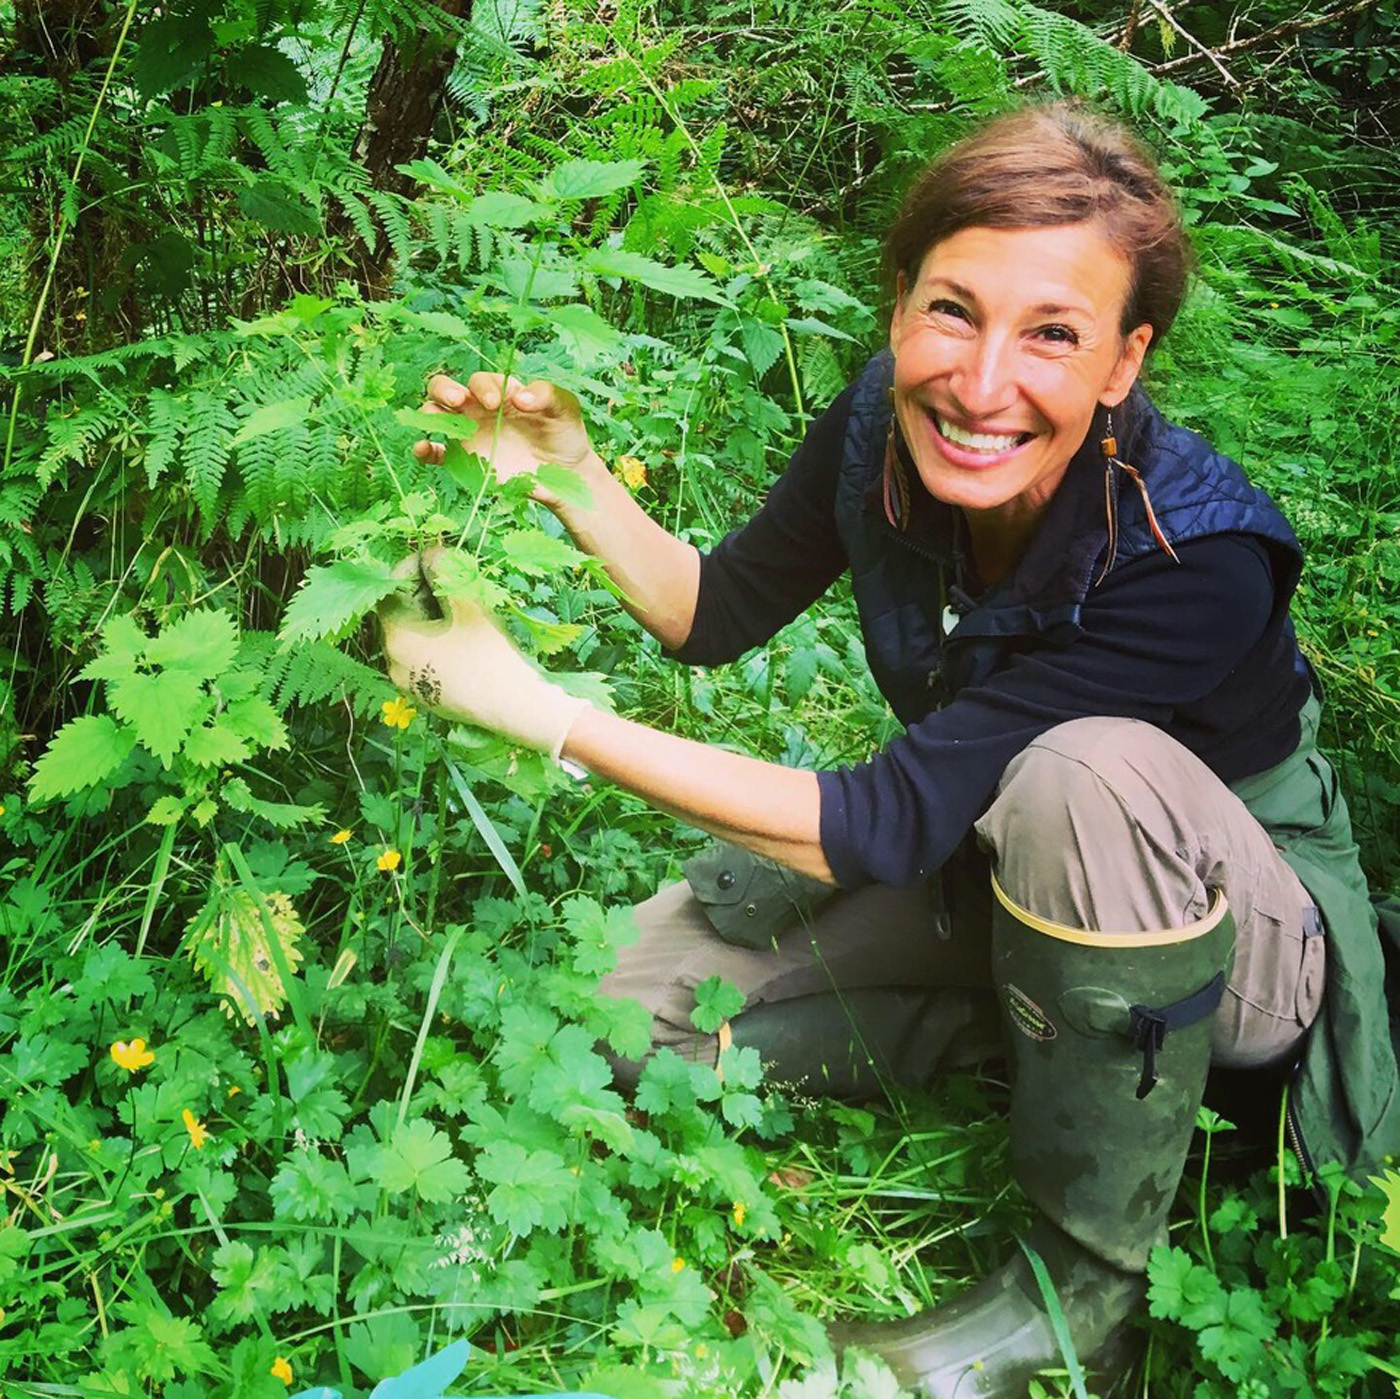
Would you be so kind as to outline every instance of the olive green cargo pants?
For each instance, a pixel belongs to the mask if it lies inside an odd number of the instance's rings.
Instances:
[[[1199,759],[1152,724],[1116,718],[1086,718],[1046,732],[1008,765],[993,802],[975,828],[980,855],[969,841],[936,881],[903,888],[876,886],[814,898],[810,886],[742,854],[713,858],[636,908],[641,939],[621,952],[618,966],[599,988],[606,994],[636,998],[653,1013],[653,1043],[714,1063],[717,1037],[696,1032],[690,1021],[697,984],[716,974],[742,991],[746,1006],[869,987],[991,987],[989,861],[1010,898],[1044,919],[1078,928],[1127,933],[1184,926],[1206,915],[1213,889],[1223,889],[1234,915],[1238,937],[1233,972],[1213,1026],[1213,1061],[1228,1068],[1277,1064],[1295,1050],[1322,1004],[1325,952],[1321,921],[1307,891],[1246,807]],[[622,1078],[635,1076],[635,1064],[622,1067]]]

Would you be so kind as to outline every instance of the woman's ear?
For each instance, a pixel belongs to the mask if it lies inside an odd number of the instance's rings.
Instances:
[[[1100,403],[1109,408],[1115,407],[1126,398],[1138,376],[1153,335],[1151,324],[1144,323],[1136,327],[1125,336],[1122,350],[1118,361],[1099,397]]]
[[[903,317],[903,312],[908,290],[908,283],[904,271],[897,273],[894,308],[892,313],[889,340],[891,350],[897,352]]]

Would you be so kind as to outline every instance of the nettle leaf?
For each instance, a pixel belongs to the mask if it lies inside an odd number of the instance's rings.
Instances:
[[[703,980],[696,988],[696,1006],[691,1015],[692,1024],[704,1033],[716,1033],[723,1023],[739,1012],[743,1007],[745,998],[742,992],[716,975]]]
[[[242,212],[255,222],[275,232],[297,235],[315,235],[323,231],[320,216],[313,204],[299,191],[278,181],[264,178],[239,192],[238,203]]]
[[[528,1234],[538,1227],[550,1232],[559,1232],[568,1224],[568,1205],[579,1182],[556,1152],[541,1149],[530,1151],[513,1141],[489,1142],[482,1150],[475,1163],[478,1176],[496,1186],[487,1196],[487,1206],[493,1218],[517,1235]]]
[[[187,953],[218,995],[224,998],[224,1010],[231,1018],[237,1006],[248,1024],[254,1024],[258,1013],[275,1019],[286,1002],[287,992],[270,949],[269,936],[257,898],[243,889],[216,891],[212,917],[207,907],[192,918],[187,930]],[[294,971],[303,958],[299,945],[305,930],[287,894],[276,891],[266,894],[267,916],[290,970]]]
[[[454,1158],[450,1138],[423,1119],[413,1119],[396,1128],[388,1144],[381,1148],[373,1174],[374,1180],[384,1189],[394,1193],[412,1190],[427,1202],[441,1202],[463,1194],[470,1181],[470,1172],[464,1163]]]
[[[247,739],[223,716],[217,716],[212,723],[193,729],[184,744],[184,756],[198,767],[220,766],[239,762],[248,756],[251,750]]]
[[[592,503],[592,492],[588,484],[577,471],[555,463],[544,463],[535,473],[536,479],[564,504],[577,509],[588,509]]]
[[[280,636],[283,641],[305,640],[312,641],[338,633],[367,613],[400,586],[389,565],[373,560],[360,561],[342,561],[326,566],[312,567],[300,589],[287,607]]]
[[[560,199],[581,199],[602,197],[635,185],[641,177],[645,168],[640,161],[603,162],[586,159],[578,159],[565,162],[552,171],[540,184],[542,197]]]
[[[279,830],[288,830],[308,824],[320,824],[325,819],[325,809],[321,804],[307,805],[267,801],[256,797],[243,779],[236,778],[223,785],[219,792],[229,809],[260,817]]]
[[[261,748],[280,750],[289,746],[286,727],[273,705],[260,695],[251,694],[231,701],[227,706],[223,717],[231,728]]]
[[[282,50],[266,45],[251,45],[241,50],[229,64],[229,74],[238,84],[255,95],[270,98],[275,102],[282,101],[301,103],[307,102],[308,93],[305,79],[295,63]]]
[[[30,800],[38,802],[66,796],[102,782],[116,770],[131,752],[136,742],[136,730],[118,724],[107,715],[82,716],[67,724],[58,732],[37,764],[29,785]]]
[[[80,674],[80,678],[87,680],[111,680],[132,672],[142,663],[149,639],[130,613],[112,619],[102,630],[102,651]]]
[[[313,401],[310,395],[261,405],[245,418],[242,425],[232,438],[232,445],[237,445],[305,421],[311,412]]]
[[[467,209],[466,217],[473,224],[480,227],[499,228],[520,228],[536,222],[551,213],[548,207],[518,194],[505,191],[488,191],[473,199]]]
[[[192,727],[211,704],[199,676],[183,670],[174,669],[151,673],[131,673],[108,682],[107,691],[109,701],[120,717],[132,726],[140,742],[168,768]]]
[[[500,551],[510,565],[530,577],[542,577],[556,571],[573,568],[586,561],[587,556],[570,544],[534,529],[510,531],[500,539]]]
[[[569,303],[549,309],[547,319],[557,335],[565,352],[582,367],[587,367],[606,357],[616,355],[624,342],[624,336],[589,307],[578,303]]]
[[[615,277],[638,282],[652,289],[680,298],[694,298],[724,304],[725,298],[713,281],[698,269],[681,266],[668,266],[639,254],[619,249],[594,249],[587,254],[582,264],[588,270],[602,277]]]

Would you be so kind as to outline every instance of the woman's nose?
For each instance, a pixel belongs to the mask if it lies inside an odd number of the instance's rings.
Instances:
[[[990,417],[1008,406],[1014,395],[1013,345],[1007,337],[983,334],[967,345],[966,354],[952,387],[965,411],[972,417]]]

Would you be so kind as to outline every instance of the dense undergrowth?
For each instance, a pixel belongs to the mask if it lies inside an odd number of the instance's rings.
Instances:
[[[1400,862],[1400,508],[1397,504],[1397,181],[1385,102],[1362,100],[1397,60],[1395,10],[1384,5],[1229,58],[1232,88],[1206,63],[1181,87],[1152,72],[1183,52],[1167,21],[1019,3],[637,8],[509,6],[324,6],[230,1],[161,11],[99,5],[67,28],[37,24],[38,6],[0,6],[19,58],[0,79],[10,182],[0,191],[5,431],[0,487],[0,1190],[0,1382],[6,1394],[257,1398],[320,1381],[352,1395],[466,1332],[478,1347],[465,1390],[591,1389],[623,1398],[780,1392],[787,1399],[893,1394],[876,1366],[833,1371],[818,1319],[843,1312],[898,1315],[946,1296],[1005,1252],[1023,1213],[1008,1178],[998,1077],[951,1078],[933,1098],[848,1107],[764,1089],[753,1053],[729,1050],[720,1072],[661,1054],[625,1101],[599,1048],[637,1053],[646,1017],[594,990],[631,927],[626,908],[672,877],[697,838],[625,795],[413,713],[382,677],[369,613],[405,550],[440,535],[461,543],[460,573],[568,683],[652,723],[808,767],[859,759],[890,729],[839,595],[741,663],[713,674],[672,666],[517,483],[498,489],[464,445],[432,469],[410,455],[426,375],[486,366],[564,384],[586,402],[595,442],[650,511],[702,545],[750,510],[803,428],[884,336],[875,247],[892,200],[926,153],[981,113],[1047,90],[1083,92],[1137,119],[1179,185],[1202,261],[1193,301],[1149,371],[1151,392],[1277,494],[1309,552],[1295,616],[1330,697],[1328,737],[1346,772],[1369,870],[1392,882]],[[1212,1116],[1182,1192],[1172,1248],[1154,1264],[1149,1349],[1120,1391],[1166,1396],[1379,1395],[1394,1392],[1399,1184],[1328,1181],[1318,1210],[1273,1142],[1274,1098],[1235,1133]],[[386,184],[367,173],[363,108],[383,43],[407,55],[421,36],[455,54],[430,145]],[[703,987],[695,1023],[712,1029],[735,1007],[720,984]],[[1208,43],[1230,42],[1219,15],[1176,11]],[[1084,1392],[1073,1373],[1044,1381],[1045,1394]]]

